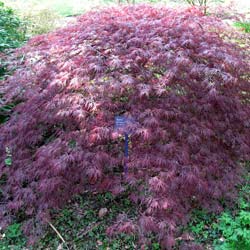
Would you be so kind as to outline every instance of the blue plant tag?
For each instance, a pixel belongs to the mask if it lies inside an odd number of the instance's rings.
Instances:
[[[127,134],[133,134],[138,127],[139,125],[132,117],[122,116],[115,116],[115,125],[114,127],[117,132]]]
[[[124,153],[125,158],[124,163],[124,172],[126,176],[128,172],[128,170],[127,164],[129,153],[129,132],[131,132],[130,129],[131,124],[133,124],[132,119],[124,116],[115,116],[115,130],[118,130],[116,131],[124,133],[125,138]]]
[[[126,127],[127,123],[127,118],[123,116],[115,116],[115,128],[116,130],[123,129]]]

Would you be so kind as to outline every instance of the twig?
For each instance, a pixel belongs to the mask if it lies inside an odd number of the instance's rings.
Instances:
[[[62,236],[59,232],[55,227],[56,226],[53,226],[51,222],[47,221],[50,226],[55,232],[65,245],[68,250],[69,250],[69,247],[68,247],[66,242]]]
[[[100,225],[101,222],[98,222],[96,223],[91,224],[88,228],[83,231],[82,229],[78,234],[78,237],[81,237],[86,235],[90,232],[95,228]]]

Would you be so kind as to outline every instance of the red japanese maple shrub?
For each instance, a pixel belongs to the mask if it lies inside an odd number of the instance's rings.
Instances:
[[[139,203],[143,210],[137,224],[133,226],[130,221],[126,221],[125,231],[137,230],[142,236],[152,232],[159,236],[163,247],[171,247],[175,242],[174,236],[177,225],[187,222],[190,210],[199,207],[216,211],[221,210],[220,199],[230,202],[235,195],[235,188],[243,172],[242,162],[250,159],[250,110],[249,51],[230,41],[230,30],[217,18],[205,16],[197,9],[174,10],[165,8],[159,9],[144,5],[108,9],[97,12],[90,12],[80,17],[76,25],[31,39],[27,45],[16,52],[17,56],[25,55],[17,64],[15,73],[2,84],[5,103],[19,103],[15,108],[10,120],[1,126],[0,135],[0,173],[6,180],[1,182],[0,220],[2,224],[9,222],[14,215],[21,212],[27,218],[26,231],[32,232],[30,228],[49,218],[50,209],[59,208],[75,195],[87,190],[110,190],[115,194],[123,192],[125,184],[135,188],[130,199]],[[130,136],[130,153],[127,176],[123,178],[121,173],[123,164],[123,138],[114,129],[114,116],[122,114],[131,117],[134,121],[133,132]],[[6,163],[6,159],[11,156],[11,162]]]

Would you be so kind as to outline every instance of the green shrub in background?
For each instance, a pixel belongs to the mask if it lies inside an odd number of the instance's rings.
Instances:
[[[47,33],[55,29],[58,21],[59,20],[59,16],[52,10],[48,8],[44,7],[45,8],[39,7],[39,8],[34,6],[34,8],[31,8],[33,7],[21,11],[20,16],[27,24],[27,34],[30,36]]]
[[[4,6],[3,2],[0,2],[0,51],[2,51],[9,48],[14,48],[19,46],[25,39],[26,29],[24,23],[19,19],[11,8],[8,8]]]
[[[246,22],[235,22],[235,26],[241,29],[247,33],[250,33],[250,21]]]

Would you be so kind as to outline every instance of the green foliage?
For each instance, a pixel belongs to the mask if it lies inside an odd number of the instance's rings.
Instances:
[[[7,228],[3,234],[0,234],[0,249],[3,250],[23,250],[25,245],[26,245],[26,241],[22,234],[21,228],[21,224],[17,223],[13,224],[8,227]]]
[[[103,193],[103,194],[78,196],[73,200],[72,200],[70,205],[59,212],[54,214],[54,219],[53,224],[63,237],[68,244],[67,244],[69,248],[86,250],[93,249],[102,250],[137,249],[137,237],[134,235],[128,235],[121,233],[111,238],[107,237],[106,230],[108,226],[112,225],[119,214],[127,214],[131,220],[136,217],[137,212],[136,208],[125,195],[119,197],[115,197],[110,193]],[[61,244],[60,240],[52,229],[49,229],[46,234],[34,248],[35,250],[52,249],[56,249]],[[100,218],[97,214],[101,208],[107,208],[108,211],[106,215]],[[155,243],[154,250],[158,250]],[[67,247],[62,245],[63,249],[67,249]]]
[[[59,16],[52,10],[48,8],[44,8],[32,7],[34,8],[29,8],[25,10],[23,10],[20,14],[21,18],[27,23],[27,32],[30,36],[34,35],[47,33],[55,29]]]
[[[27,249],[31,250],[58,249],[64,250],[68,249],[72,249],[91,250],[89,249],[103,250],[138,249],[137,242],[138,240],[136,235],[129,235],[122,233],[120,233],[110,239],[106,233],[106,229],[114,222],[119,214],[128,214],[129,218],[132,219],[136,217],[138,211],[126,196],[115,197],[110,193],[104,193],[93,196],[87,194],[83,196],[78,195],[72,200],[70,204],[59,212],[55,212],[54,215],[53,225],[58,230],[65,240],[67,244],[62,244],[61,240],[55,232],[55,231],[50,228],[47,229],[43,238],[33,247],[25,248],[26,240],[21,231],[21,224],[17,223],[11,225],[3,232],[0,231],[0,250],[22,250]],[[98,217],[98,211],[105,206],[108,210],[107,214],[102,217]],[[159,250],[160,248],[159,243],[153,243],[151,250]]]
[[[204,243],[209,241],[210,242],[218,238],[218,231],[216,221],[216,215],[203,210],[197,210],[192,214],[192,218],[190,222],[187,230],[190,231],[194,235],[195,239],[198,243]]]
[[[0,2],[0,51],[2,51],[9,48],[14,48],[19,46],[25,39],[25,27],[24,25],[11,8],[8,8],[4,6],[3,2]]]
[[[0,107],[0,124],[4,123],[9,120],[9,118],[13,108],[17,105],[13,103],[10,104],[8,104]],[[0,97],[0,102],[1,100],[1,95]]]
[[[241,192],[241,198],[239,199],[238,210],[234,215],[232,212],[225,212],[220,216],[219,221],[217,227],[221,233],[224,239],[222,244],[217,243],[215,249],[218,250],[234,250],[238,249],[243,250],[250,250],[250,187],[249,182],[244,186],[242,187]]]
[[[243,30],[244,32],[249,33],[250,33],[250,21],[246,22],[235,22],[234,25],[239,28]]]
[[[0,81],[4,79],[4,75],[6,74],[6,62],[3,62],[5,61],[0,59]],[[0,124],[1,122],[1,117],[0,119]],[[1,101],[1,96],[0,99]]]
[[[7,146],[6,149],[6,154],[5,165],[7,166],[11,166],[12,164],[12,156],[11,151]]]
[[[160,250],[161,248],[160,249],[160,244],[158,243],[153,243],[151,247],[153,247],[150,249],[155,250]]]
[[[239,190],[239,199],[236,206],[232,209],[224,212],[219,216],[202,210],[197,210],[193,213],[192,217],[188,226],[185,230],[191,232],[194,237],[196,242],[206,245],[208,244],[213,245],[215,250],[250,250],[250,188],[249,177],[247,177],[246,182]]]
[[[218,245],[217,244],[216,249],[221,250],[236,250],[234,249],[249,250],[250,248],[250,211],[246,211],[242,210],[235,216],[234,216],[229,213],[225,213],[221,216],[219,221],[218,228],[222,233],[222,234],[225,239],[222,245]]]

